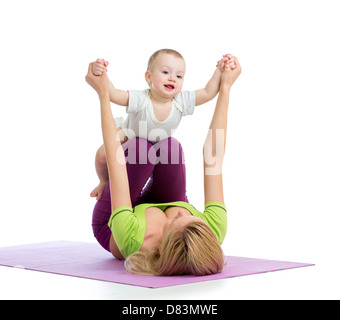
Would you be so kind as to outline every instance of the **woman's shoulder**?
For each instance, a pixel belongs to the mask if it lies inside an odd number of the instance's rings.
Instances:
[[[217,237],[221,245],[225,237],[227,229],[227,210],[225,204],[217,201],[210,201],[205,203],[205,209],[201,217],[211,228]]]

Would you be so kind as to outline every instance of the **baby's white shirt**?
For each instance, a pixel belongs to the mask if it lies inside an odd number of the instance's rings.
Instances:
[[[172,106],[168,116],[164,121],[159,121],[155,116],[152,102],[150,98],[150,90],[148,89],[142,91],[136,90],[129,90],[129,103],[127,109],[128,116],[124,121],[116,119],[116,125],[122,128],[129,139],[136,137],[144,138],[152,142],[165,139],[173,135],[181,120],[182,116],[191,115],[193,114],[195,107],[195,91],[182,91],[172,99]]]

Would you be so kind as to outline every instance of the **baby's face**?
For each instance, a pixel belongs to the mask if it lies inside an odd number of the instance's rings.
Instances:
[[[182,89],[185,72],[186,68],[185,61],[181,58],[174,56],[176,55],[163,53],[158,55],[152,65],[151,70],[148,70],[146,74],[146,79],[151,89],[155,90],[160,96],[167,98],[171,98],[177,95]]]

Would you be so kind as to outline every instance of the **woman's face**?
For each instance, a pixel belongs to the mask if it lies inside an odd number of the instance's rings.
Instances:
[[[199,222],[204,221],[200,218],[195,216],[192,216],[190,213],[188,214],[189,211],[183,208],[179,207],[171,207],[164,211],[172,210],[172,211],[176,210],[176,213],[172,212],[172,218],[168,218],[164,226],[163,231],[163,237],[169,233],[170,232],[175,230],[178,231],[183,230],[186,226],[192,222],[199,221]]]

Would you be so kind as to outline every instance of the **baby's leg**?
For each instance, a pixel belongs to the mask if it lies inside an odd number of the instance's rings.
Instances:
[[[96,154],[95,162],[95,166],[97,174],[99,178],[99,182],[98,186],[94,189],[92,191],[90,194],[91,197],[95,197],[98,201],[101,197],[105,187],[109,179],[108,171],[107,167],[106,156],[104,145],[102,145],[98,150]],[[126,141],[127,143],[128,138],[125,134],[122,128],[118,128],[117,135],[118,135],[118,139],[120,139],[122,145],[124,145]]]
[[[146,140],[137,138],[126,141],[122,146],[125,153],[126,161],[126,166],[129,179],[130,193],[132,204],[137,205],[141,191],[148,179],[151,175],[154,168],[154,163],[151,163],[148,156],[149,150],[153,148],[152,144]],[[109,179],[104,146],[101,146],[97,151],[95,163],[98,176],[100,180],[99,185],[91,192],[91,196],[96,198],[97,200],[101,199],[105,187]]]
[[[106,155],[104,145],[102,145],[98,150],[96,154],[95,161],[95,166],[97,174],[99,179],[99,183],[97,187],[91,192],[90,196],[92,197],[96,197],[97,201],[98,200],[100,199],[102,195],[109,178],[106,160]]]

